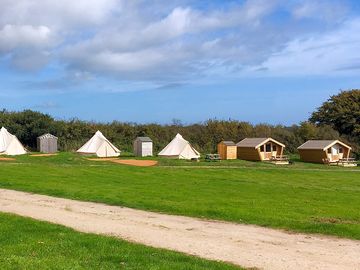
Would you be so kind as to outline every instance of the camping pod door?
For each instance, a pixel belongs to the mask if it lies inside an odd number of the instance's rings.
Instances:
[[[343,147],[339,145],[336,144],[331,147],[327,149],[327,156],[330,162],[334,162],[338,161],[343,158]]]
[[[270,142],[269,142],[264,145],[260,146],[260,153],[262,160],[269,160],[273,157],[276,157],[277,155],[277,145]]]

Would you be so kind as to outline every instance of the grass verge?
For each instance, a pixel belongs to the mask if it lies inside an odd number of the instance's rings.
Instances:
[[[0,214],[0,267],[2,270],[39,269],[104,269],[122,269],[133,270],[137,269],[141,270],[148,269],[155,270],[166,269],[179,270],[186,269],[205,270],[209,269],[218,270],[222,269],[227,270],[241,269],[224,263],[209,261],[171,251],[152,248],[119,240],[114,238],[76,232],[70,229],[60,226],[6,214]]]

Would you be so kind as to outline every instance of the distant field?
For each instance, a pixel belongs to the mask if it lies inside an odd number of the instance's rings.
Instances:
[[[85,158],[72,153],[63,153],[53,157],[35,157],[25,156],[17,157],[15,162],[7,161],[0,162],[0,187],[82,200],[86,200],[174,214],[224,220],[241,223],[248,223],[296,231],[329,234],[356,239],[360,239],[360,168],[342,168],[303,163],[296,160],[294,165],[279,167],[269,164],[241,161],[224,161],[217,163],[200,162],[196,163],[185,161],[159,159],[159,166],[144,168],[101,162],[89,161]],[[203,166],[220,166],[221,168],[204,168]]]
[[[204,270],[210,269],[217,270],[233,270],[241,268],[225,264],[204,260],[174,252],[152,248],[130,243],[113,238],[80,233],[64,227],[5,214],[0,214],[0,266],[2,270],[19,269],[32,269],[36,270],[41,269],[109,269],[123,269],[136,270],[151,269],[158,270],[162,269],[166,270],[170,269],[179,270],[187,269]]]

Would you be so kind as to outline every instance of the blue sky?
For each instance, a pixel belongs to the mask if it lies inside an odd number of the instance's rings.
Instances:
[[[246,1],[136,0],[132,1],[112,0],[43,1],[29,0],[0,0],[0,73],[0,93],[1,107],[11,110],[32,109],[48,113],[57,118],[64,119],[75,117],[88,120],[103,121],[149,122],[168,123],[177,118],[186,123],[199,122],[210,118],[243,120],[254,123],[291,124],[306,120],[311,112],[330,96],[346,89],[360,88],[360,2],[355,0],[250,0]]]

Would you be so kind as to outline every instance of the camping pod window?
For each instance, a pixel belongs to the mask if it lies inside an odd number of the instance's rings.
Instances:
[[[266,152],[271,152],[271,144],[266,144]]]
[[[339,147],[339,152],[340,154],[343,153],[343,148],[341,147]]]
[[[327,151],[328,154],[331,154],[332,153],[332,149],[330,148],[328,148]]]
[[[260,152],[264,152],[264,145],[261,145],[260,148]]]
[[[273,152],[276,152],[277,150],[277,146],[275,145],[273,145]]]

